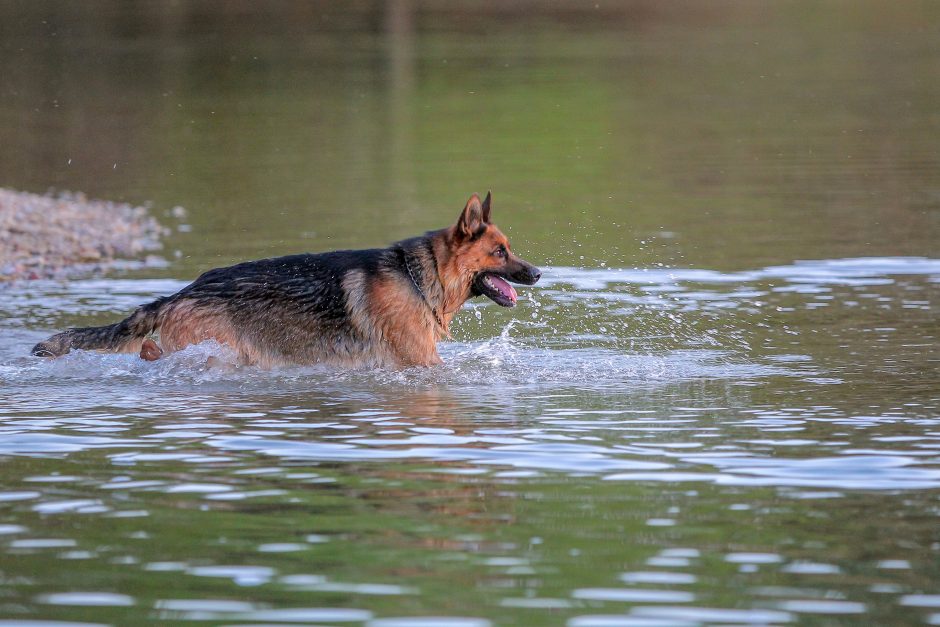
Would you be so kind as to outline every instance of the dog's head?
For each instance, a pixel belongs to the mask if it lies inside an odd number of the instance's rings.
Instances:
[[[491,196],[488,192],[483,202],[475,193],[470,197],[456,224],[451,230],[456,250],[455,256],[461,274],[470,284],[470,296],[484,295],[503,307],[511,307],[516,304],[517,294],[509,282],[532,285],[539,280],[541,273],[538,268],[516,256],[511,250],[508,239],[490,220]]]

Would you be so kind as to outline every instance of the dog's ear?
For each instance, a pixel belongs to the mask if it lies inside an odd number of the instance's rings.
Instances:
[[[456,230],[459,235],[464,238],[471,238],[475,236],[485,229],[484,210],[478,195],[474,193],[470,198],[462,212],[456,226]]]
[[[491,199],[491,194],[489,190],[482,204],[482,219],[484,224],[490,224]]]

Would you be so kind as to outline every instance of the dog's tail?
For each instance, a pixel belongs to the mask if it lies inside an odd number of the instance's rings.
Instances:
[[[118,353],[123,352],[137,352],[146,336],[158,328],[158,318],[161,307],[169,298],[162,298],[136,309],[127,319],[115,324],[97,327],[73,328],[55,335],[35,345],[30,353],[35,356],[56,357],[66,354],[72,349],[87,349]]]

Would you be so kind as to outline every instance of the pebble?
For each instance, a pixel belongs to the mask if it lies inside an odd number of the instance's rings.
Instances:
[[[89,200],[83,194],[66,192],[55,195],[41,195],[0,188],[0,283],[23,280],[63,278],[80,274],[102,273],[122,259],[136,259],[148,252],[161,249],[160,239],[171,232],[161,226],[145,207],[99,200]],[[180,207],[173,209],[173,215],[185,215],[185,210]]]

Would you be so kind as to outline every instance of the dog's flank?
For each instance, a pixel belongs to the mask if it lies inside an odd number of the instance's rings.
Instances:
[[[490,221],[490,195],[482,202],[474,193],[454,226],[395,243],[388,248],[295,255],[244,263],[208,271],[178,293],[139,307],[129,318],[109,326],[70,329],[35,345],[32,355],[57,357],[75,349],[138,353],[148,361],[211,338],[234,349],[240,363],[262,365],[329,363],[341,366],[375,366],[398,367],[440,364],[436,342],[449,335],[449,323],[466,300],[481,294],[508,308],[516,303],[516,292],[507,281],[532,285],[541,277],[538,269],[512,254],[507,238]],[[159,346],[151,336],[159,335]]]

